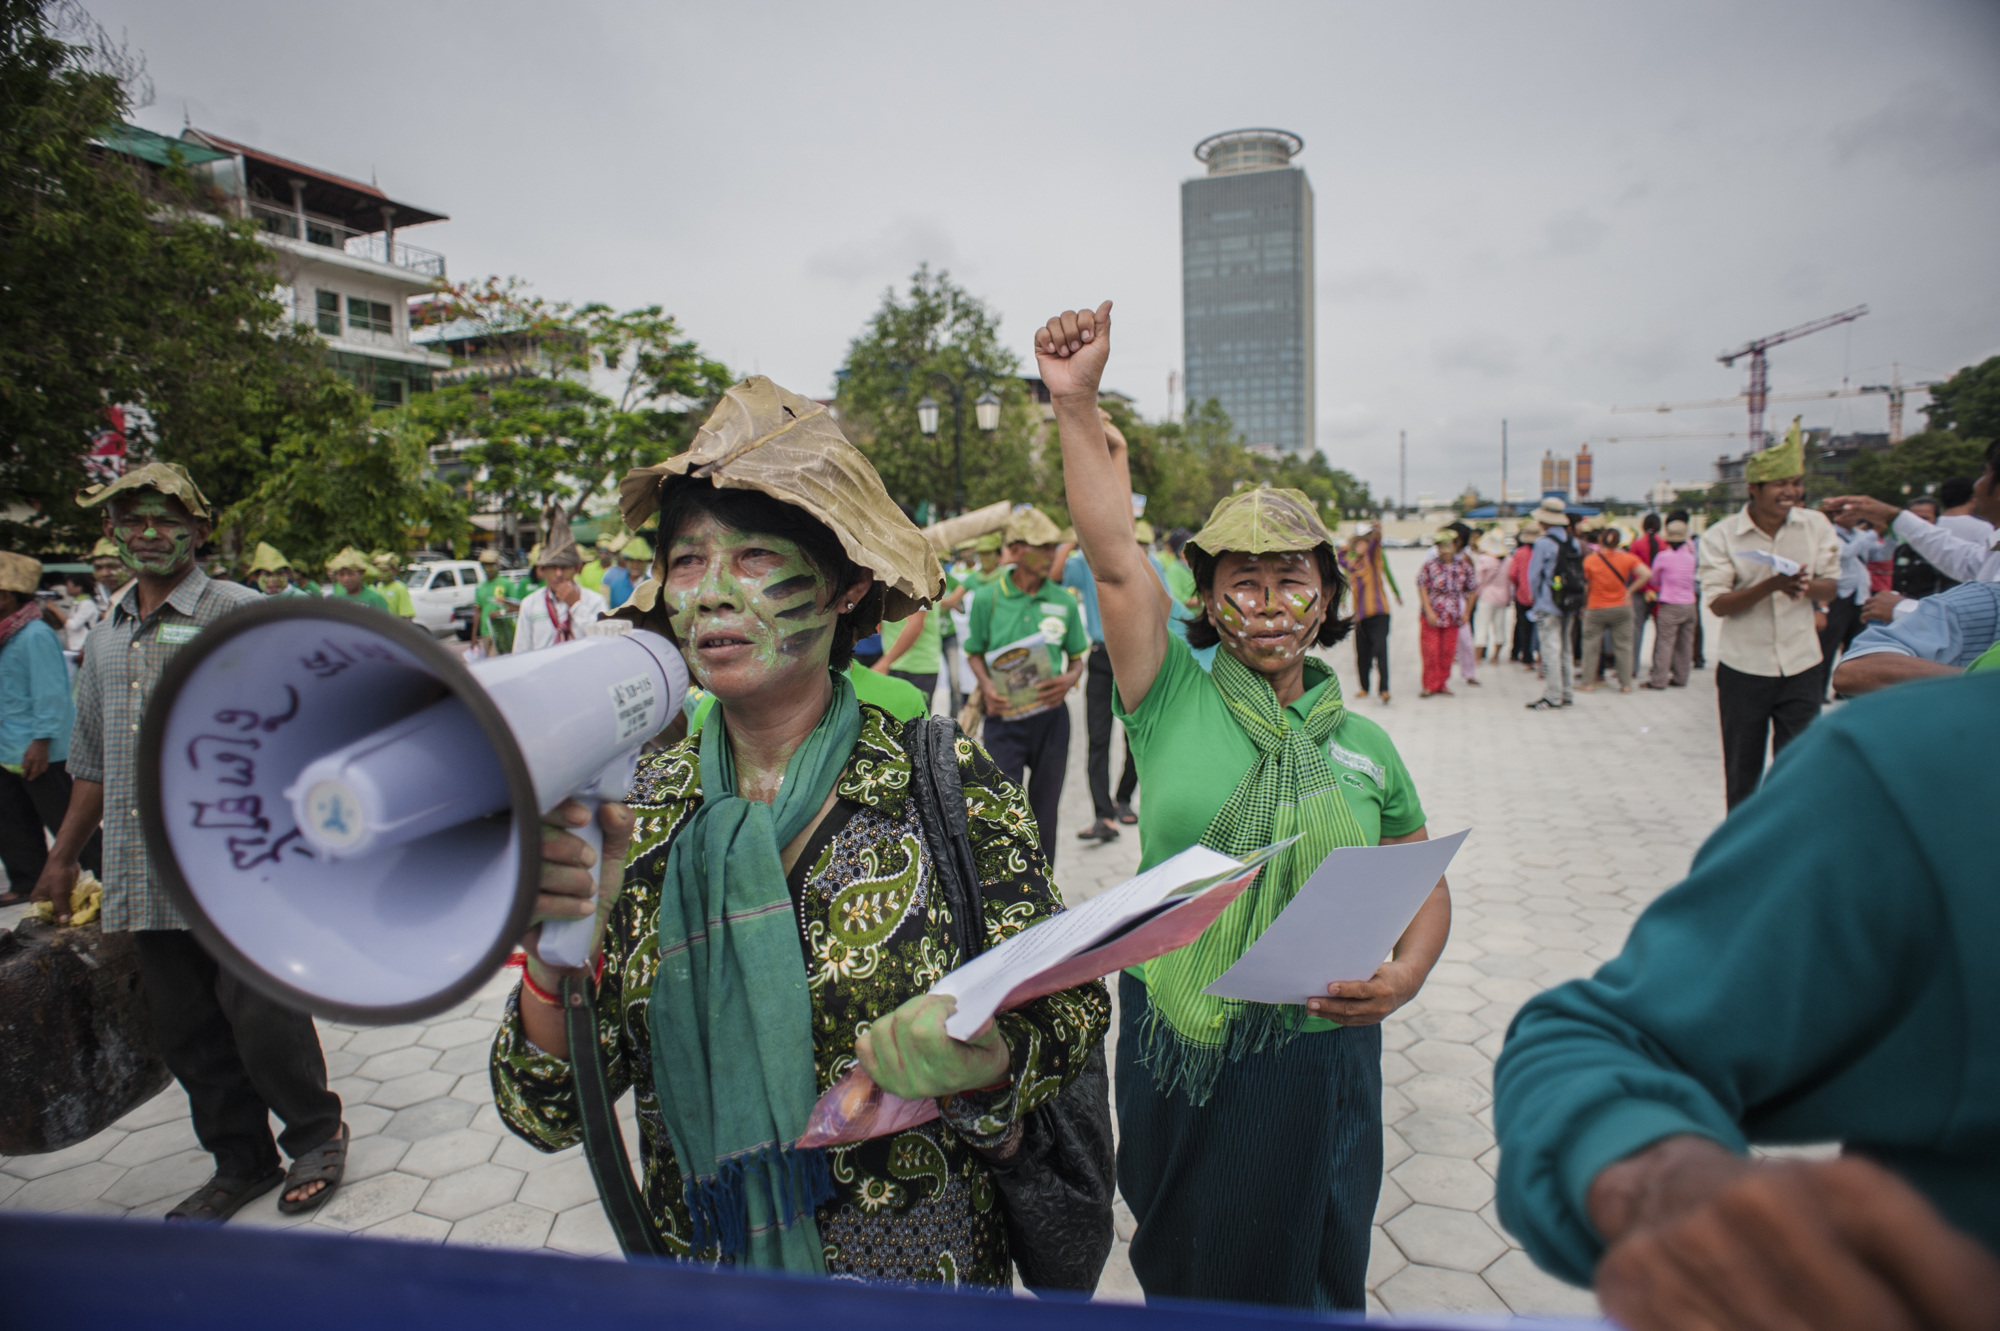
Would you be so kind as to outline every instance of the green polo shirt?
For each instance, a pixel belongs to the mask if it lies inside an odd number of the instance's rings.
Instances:
[[[1211,675],[1197,664],[1184,641],[1171,639],[1159,673],[1136,714],[1127,712],[1114,692],[1115,713],[1125,726],[1145,789],[1140,821],[1142,872],[1197,843],[1256,759],[1256,749],[1229,710]],[[1351,810],[1370,844],[1419,830],[1427,822],[1413,782],[1391,739],[1378,724],[1349,710],[1330,738],[1327,755]],[[1307,659],[1307,692],[1286,708],[1286,724],[1299,729],[1324,689],[1339,686],[1317,660]]]
[[[1185,640],[1170,637],[1160,671],[1136,713],[1128,713],[1114,690],[1114,711],[1123,724],[1142,777],[1145,796],[1140,808],[1141,872],[1196,844],[1256,760],[1256,749],[1229,710],[1214,679],[1195,660]],[[1420,830],[1427,823],[1414,784],[1392,741],[1378,724],[1349,710],[1332,733],[1327,748],[1329,762],[1368,845]],[[1325,688],[1339,688],[1329,671],[1309,657],[1306,666],[1307,691],[1285,709],[1287,726],[1299,730]],[[1333,1029],[1335,1022],[1309,1017],[1300,1028],[1310,1031]]]
[[[377,589],[364,583],[361,591],[356,594],[349,594],[337,580],[330,580],[330,596],[341,599],[350,599],[388,613],[390,609],[388,603]]]
[[[1021,591],[1011,576],[997,577],[973,595],[965,650],[982,655],[1040,632],[1046,638],[1059,638],[1048,648],[1057,671],[1064,669],[1064,653],[1077,658],[1087,655],[1090,644],[1076,599],[1059,583],[1047,580],[1032,594]]]
[[[858,701],[875,704],[900,722],[906,722],[929,714],[929,705],[916,688],[906,682],[856,664],[851,665],[847,673]],[[715,697],[696,689],[700,695],[689,712],[689,735],[698,734],[715,706]]]
[[[910,649],[890,663],[889,670],[921,675],[939,672],[942,662],[942,624],[947,618],[945,612],[934,610],[926,615],[924,624]],[[885,653],[898,640],[908,620],[883,621],[880,629]]]
[[[415,617],[415,608],[407,586],[399,579],[392,578],[377,584],[373,589],[384,602],[390,612],[407,619]]]

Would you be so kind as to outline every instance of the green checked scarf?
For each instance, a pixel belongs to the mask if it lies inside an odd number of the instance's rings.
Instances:
[[[1290,726],[1269,682],[1220,650],[1210,675],[1235,719],[1256,748],[1257,758],[1199,841],[1229,855],[1242,856],[1296,833],[1301,837],[1267,864],[1255,882],[1192,943],[1147,964],[1146,973],[1150,1011],[1144,1029],[1145,1057],[1163,1094],[1182,1086],[1196,1105],[1205,1102],[1224,1063],[1289,1038],[1296,1031],[1304,1009],[1212,997],[1203,992],[1257,940],[1333,848],[1366,844],[1364,832],[1349,809],[1327,759],[1327,744],[1346,713],[1338,684],[1329,670],[1309,658],[1305,665],[1307,689],[1325,682],[1301,729]]]
[[[833,1194],[825,1152],[794,1150],[817,1096],[810,994],[780,850],[812,822],[844,769],[859,735],[860,719],[852,685],[835,673],[832,699],[822,720],[788,762],[776,802],[769,805],[739,797],[724,709],[701,733],[700,759],[703,801],[669,850],[658,919],[659,967],[648,1008],[656,1095],[683,1177],[697,1252],[712,1242],[740,1264],[824,1274],[824,1257],[813,1208]]]

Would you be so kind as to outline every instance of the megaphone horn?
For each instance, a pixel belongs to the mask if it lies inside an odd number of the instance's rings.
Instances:
[[[419,1020],[459,1003],[496,971],[526,927],[541,875],[541,814],[572,795],[592,804],[626,795],[641,746],[677,713],[689,682],[683,658],[665,637],[639,630],[466,664],[423,632],[375,609],[330,599],[283,598],[251,604],[217,621],[171,659],[141,725],[138,811],[154,866],[189,925],[224,965],[273,999],[327,1018],[373,1024]],[[543,958],[569,966],[586,962],[594,920],[543,925]],[[602,851],[596,820],[578,833]]]

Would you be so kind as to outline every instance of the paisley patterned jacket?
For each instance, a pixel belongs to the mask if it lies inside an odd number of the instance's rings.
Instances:
[[[941,1118],[903,1132],[829,1150],[836,1194],[816,1212],[829,1274],[901,1283],[1008,1285],[1013,1277],[1000,1199],[979,1149],[1004,1144],[1023,1115],[1052,1098],[1074,1077],[1109,1025],[1109,997],[1099,981],[1037,1000],[997,1019],[1013,1053],[1006,1087],[945,1098]],[[923,992],[961,960],[909,790],[911,763],[899,742],[900,722],[864,703],[860,738],[836,786],[837,802],[801,854],[790,883],[812,995],[816,1072],[822,1092],[854,1065],[856,1037],[874,1020]],[[609,914],[598,1002],[600,1044],[614,1095],[635,1087],[646,1202],[670,1247],[691,1260],[714,1262],[716,1252],[690,1252],[681,1174],[655,1100],[647,1008],[659,953],[655,923],[668,851],[677,832],[701,802],[697,742],[686,740],[643,761],[630,803],[638,821],[622,895]],[[957,749],[989,943],[996,943],[1061,909],[1025,797],[978,745],[961,737]],[[573,1146],[582,1136],[568,1064],[532,1046],[522,1030],[516,992],[493,1048],[491,1067],[497,1107],[511,1130],[545,1152]]]

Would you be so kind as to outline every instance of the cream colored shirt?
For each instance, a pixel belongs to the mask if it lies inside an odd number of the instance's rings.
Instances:
[[[1709,527],[1700,540],[1698,568],[1701,602],[1705,607],[1717,597],[1776,576],[1773,566],[1740,557],[1742,551],[1754,550],[1785,557],[1800,565],[1809,579],[1838,579],[1840,543],[1829,519],[1817,511],[1795,506],[1774,537],[1765,535],[1750,519],[1747,508]],[[1765,676],[1794,676],[1815,667],[1822,660],[1811,601],[1773,593],[1741,613],[1723,618],[1715,656],[1722,664],[1743,673]]]

